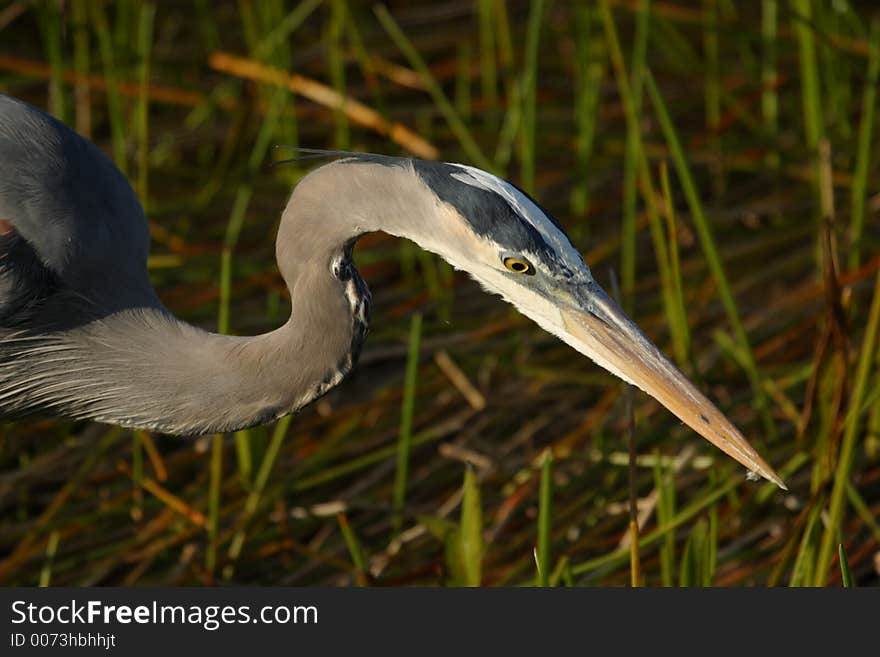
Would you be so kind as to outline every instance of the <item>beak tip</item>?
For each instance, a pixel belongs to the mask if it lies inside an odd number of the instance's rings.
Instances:
[[[789,490],[784,481],[769,467],[763,467],[758,470],[750,470],[747,476],[750,479],[757,479],[761,477],[776,485],[781,489],[785,491]]]

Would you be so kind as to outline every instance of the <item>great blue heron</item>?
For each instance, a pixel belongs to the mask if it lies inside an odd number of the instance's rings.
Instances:
[[[0,415],[9,417],[38,412],[184,435],[231,431],[267,422],[299,410],[341,382],[353,367],[367,332],[371,297],[351,258],[354,241],[366,232],[381,231],[406,238],[470,274],[488,290],[499,294],[538,324],[619,377],[645,390],[701,435],[748,468],[784,488],[784,484],[725,416],[651,343],[596,282],[587,266],[558,223],[524,192],[500,178],[470,166],[367,154],[345,154],[311,172],[296,186],[283,213],[276,241],[277,264],[290,292],[291,317],[280,329],[251,338],[210,333],[175,318],[157,298],[147,274],[149,232],[143,209],[125,177],[96,146],[44,112],[11,97],[0,95]]]

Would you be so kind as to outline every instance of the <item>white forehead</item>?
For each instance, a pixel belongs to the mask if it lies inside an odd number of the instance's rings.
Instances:
[[[583,265],[583,261],[579,252],[572,246],[570,241],[567,237],[530,198],[508,182],[496,176],[478,168],[462,164],[448,163],[461,169],[460,173],[450,174],[453,178],[470,186],[493,192],[499,195],[527,222],[536,229],[546,243],[572,265]]]

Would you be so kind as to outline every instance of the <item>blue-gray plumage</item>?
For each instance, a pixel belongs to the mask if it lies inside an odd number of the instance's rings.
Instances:
[[[282,215],[276,242],[277,265],[291,295],[291,316],[282,327],[260,336],[242,337],[213,334],[178,320],[161,303],[150,284],[146,266],[150,235],[143,210],[128,182],[98,148],[43,112],[14,98],[0,97],[0,416],[45,413],[181,434],[237,430],[295,412],[336,386],[353,368],[368,328],[370,295],[352,260],[352,248],[359,235],[379,230],[412,240],[470,274],[489,291],[500,294],[536,322],[617,375],[649,392],[691,427],[747,467],[782,486],[782,482],[729,421],[657,349],[598,286],[582,258],[559,225],[533,199],[507,181],[473,167],[368,154],[316,152],[340,158],[313,171],[297,185]]]

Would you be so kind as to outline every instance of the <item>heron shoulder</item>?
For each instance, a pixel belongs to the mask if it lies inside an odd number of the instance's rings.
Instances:
[[[38,256],[41,263],[68,284],[79,289],[109,289],[107,271],[125,272],[127,278],[147,283],[146,260],[149,249],[149,230],[143,210],[127,179],[99,148],[45,112],[22,101],[0,94],[0,164],[4,172],[0,179],[0,219],[10,222],[16,233],[29,243]]]

